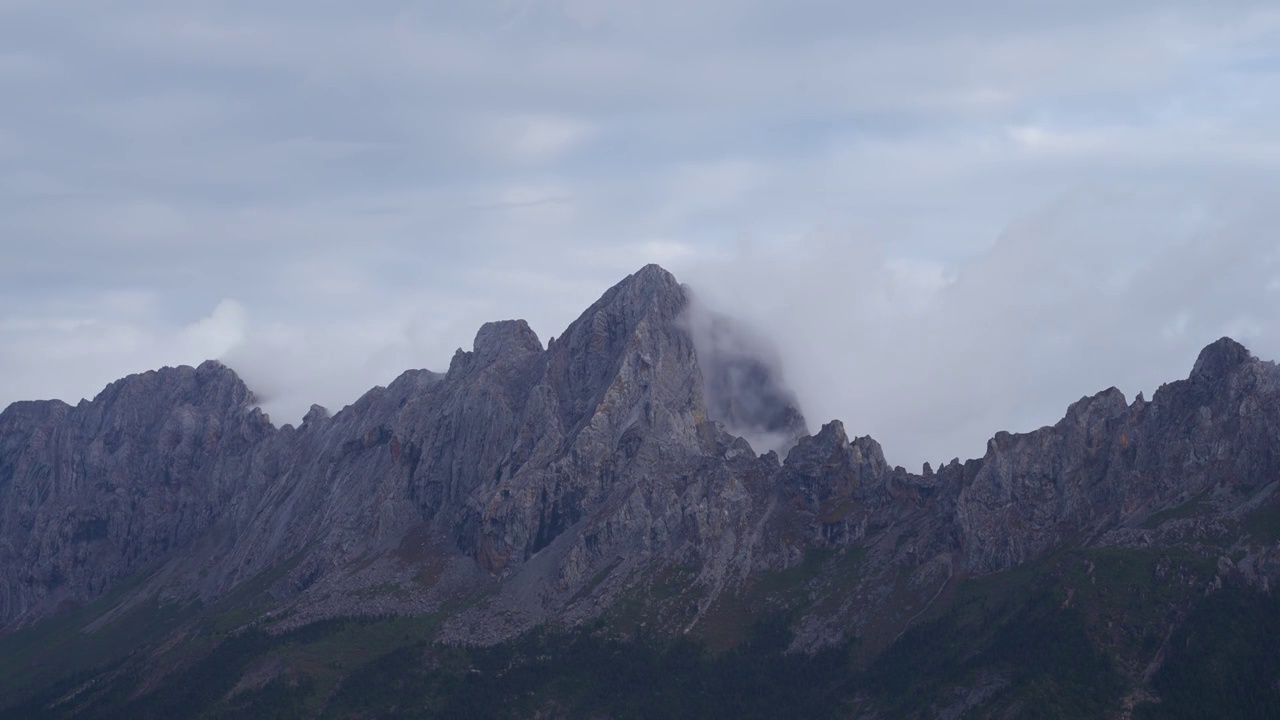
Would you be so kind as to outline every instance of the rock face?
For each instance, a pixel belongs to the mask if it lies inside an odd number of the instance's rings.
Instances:
[[[1140,397],[1130,405],[1115,387],[1074,404],[1057,425],[1020,436],[999,433],[991,440],[977,476],[961,490],[957,510],[969,567],[979,573],[1008,568],[1036,557],[1074,537],[1093,535],[1108,527],[1135,522],[1173,500],[1184,500],[1220,485],[1245,495],[1280,478],[1280,377],[1274,364],[1259,362],[1235,341],[1223,338],[1203,350],[1188,380],[1162,385],[1149,403]]]
[[[186,367],[136,375],[113,383],[92,400],[73,407],[57,401],[14,403],[0,417],[0,623],[7,625],[53,613],[64,603],[78,603],[100,594],[116,582],[156,560],[180,552],[261,489],[254,471],[254,450],[272,437],[274,430],[254,404],[253,396],[231,370],[213,360],[195,368]]]
[[[559,567],[545,574],[552,586],[568,593],[602,560],[676,538],[707,544],[723,525],[723,508],[710,518],[705,493],[709,482],[740,482],[722,457],[735,441],[709,416],[693,340],[681,319],[688,302],[686,292],[666,270],[650,265],[612,288],[546,350],[524,321],[492,322],[479,329],[471,352],[458,351],[446,375],[410,370],[386,388],[376,388],[336,415],[314,406],[299,427],[274,429],[254,407],[252,395],[227,367],[214,363],[128,377],[76,409],[60,403],[18,403],[1,416],[0,465],[4,582],[0,626],[11,628],[93,598],[122,578],[164,564],[165,595],[216,599],[243,581],[290,559],[296,568],[277,589],[282,596],[340,594],[333,582],[355,558],[392,551],[411,531],[444,540],[441,552],[462,554],[487,575],[505,578],[556,541]],[[780,409],[791,429],[804,422],[793,405]],[[524,607],[533,622],[546,614],[540,607]]]
[[[166,600],[217,602],[255,578],[271,577],[268,616],[297,625],[330,615],[448,611],[443,637],[485,643],[550,620],[572,623],[679,585],[661,619],[670,632],[686,631],[718,613],[758,577],[797,567],[812,550],[862,548],[862,574],[834,592],[830,615],[806,621],[811,645],[864,629],[873,613],[888,612],[904,627],[926,607],[900,606],[873,585],[907,567],[924,569],[913,597],[937,597],[953,576],[992,573],[1041,557],[1058,547],[1138,525],[1154,513],[1209,491],[1248,496],[1280,478],[1280,373],[1227,338],[1206,348],[1189,377],[1129,404],[1115,388],[1073,404],[1061,422],[1025,435],[996,434],[983,458],[914,474],[888,464],[874,439],[850,438],[837,420],[811,435],[769,349],[730,320],[699,313],[685,288],[658,266],[647,266],[609,290],[546,348],[524,321],[491,322],[479,329],[471,351],[457,351],[445,375],[413,369],[333,415],[316,405],[297,427],[272,428],[234,372],[215,362],[130,376],[76,407],[57,402],[16,403],[0,414],[0,634],[90,601],[133,577]]]

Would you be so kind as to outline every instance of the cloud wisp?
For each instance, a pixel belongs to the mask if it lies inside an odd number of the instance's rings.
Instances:
[[[902,261],[878,241],[814,236],[783,250],[756,251],[691,269],[691,280],[717,308],[729,309],[768,329],[779,347],[785,369],[812,426],[839,417],[854,434],[871,434],[883,443],[891,461],[912,465],[982,456],[986,439],[999,430],[1028,431],[1057,421],[1071,401],[1115,385],[1131,397],[1187,375],[1199,349],[1223,335],[1234,336],[1261,357],[1280,360],[1280,249],[1272,230],[1280,220],[1274,193],[1218,188],[1216,197],[1190,191],[1076,192],[1010,226],[990,250],[952,265]]]
[[[1263,229],[1280,180],[1280,13],[1266,0],[1005,3],[739,2],[484,0],[464,4],[119,2],[95,7],[20,0],[0,4],[0,324],[0,403],[40,396],[78,400],[123,373],[220,355],[260,389],[276,422],[295,422],[313,401],[337,408],[408,367],[442,368],[484,320],[523,316],[543,336],[555,335],[605,288],[649,261],[661,263],[773,336],[812,423],[842,416],[856,432],[873,432],[900,463],[979,453],[986,434],[1052,420],[1073,397],[1114,382],[1129,390],[1184,373],[1188,355],[1212,333],[1238,334],[1261,355],[1274,334],[1272,256]]]

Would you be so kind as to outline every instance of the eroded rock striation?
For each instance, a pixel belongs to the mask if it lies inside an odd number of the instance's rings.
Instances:
[[[138,569],[182,551],[224,517],[242,511],[262,489],[263,477],[255,471],[257,452],[276,432],[255,405],[253,395],[229,368],[212,360],[198,367],[168,368],[126,378],[110,385],[95,398],[73,407],[59,401],[14,403],[0,415],[0,625],[8,626],[56,612],[63,603],[75,604],[97,596]]]
[[[1245,497],[1280,478],[1280,375],[1275,364],[1256,360],[1237,342],[1225,337],[1202,350],[1189,379],[1162,385],[1148,403],[1140,396],[1130,405],[1115,387],[1076,402],[1058,424],[1024,435],[996,434],[973,480],[961,489],[957,510],[968,566],[978,573],[1006,569],[1041,555],[1072,538],[1093,536],[1108,528],[1137,522],[1165,506],[1218,487]]]
[[[298,427],[273,428],[237,375],[218,362],[129,376],[75,407],[58,402],[18,402],[0,414],[0,633],[90,602],[126,582],[168,601],[214,603],[265,577],[272,602],[254,620],[294,626],[324,617],[368,613],[443,613],[442,638],[471,642],[492,642],[547,621],[573,623],[650,602],[659,630],[684,633],[747,603],[756,579],[798,567],[816,551],[843,553],[859,548],[857,570],[838,583],[809,591],[814,610],[800,622],[799,644],[815,647],[879,625],[905,629],[956,577],[989,574],[1042,557],[1065,544],[1134,535],[1151,515],[1211,491],[1230,511],[1280,479],[1280,371],[1225,337],[1204,350],[1189,377],[1130,403],[1114,388],[1073,404],[1061,422],[1028,434],[997,433],[983,458],[913,473],[890,465],[871,437],[850,438],[837,420],[811,435],[772,355],[726,318],[690,320],[690,294],[669,273],[650,265],[611,288],[546,348],[523,320],[482,326],[470,351],[458,350],[445,374],[413,369],[333,415],[316,405]],[[914,581],[894,597],[882,589],[910,567]],[[760,444],[760,437],[782,438],[783,457]]]

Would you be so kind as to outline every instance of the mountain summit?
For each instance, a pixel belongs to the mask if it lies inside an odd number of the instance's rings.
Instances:
[[[416,531],[475,561],[458,582],[509,575],[572,527],[599,522],[628,502],[661,503],[649,493],[666,493],[706,457],[717,457],[734,441],[716,421],[719,413],[737,425],[778,429],[772,417],[760,421],[721,404],[710,411],[704,399],[704,373],[720,385],[725,374],[748,365],[768,397],[749,386],[737,387],[738,404],[774,406],[794,435],[804,427],[793,396],[779,390],[776,368],[745,353],[700,364],[687,320],[688,293],[669,272],[651,264],[611,288],[546,349],[524,320],[487,323],[479,329],[471,351],[458,350],[445,375],[412,371],[385,388],[375,388],[335,416],[314,407],[300,427],[271,428],[234,372],[217,361],[131,376],[111,385],[92,401],[73,408],[57,402],[16,404],[0,416],[0,492],[9,511],[0,527],[5,574],[0,595],[0,627],[17,627],[99,596],[116,582],[158,562],[165,563],[164,592],[211,601],[288,558],[296,560],[290,601],[304,606],[356,556],[383,553]],[[576,533],[555,548],[575,558],[557,572],[565,589],[611,548],[620,552],[639,542],[645,523],[613,521],[606,536]],[[559,608],[520,607],[535,622]],[[720,336],[733,335],[733,322],[717,317]],[[385,570],[377,563],[369,572],[371,582]]]
[[[753,621],[784,613],[795,650],[813,651],[856,641],[864,664],[889,648],[910,648],[914,629],[964,600],[967,587],[1016,568],[1046,567],[1074,551],[1094,578],[1103,560],[1163,547],[1175,557],[1208,557],[1222,570],[1200,577],[1196,561],[1161,565],[1160,578],[1183,572],[1157,632],[1172,632],[1207,586],[1228,577],[1264,590],[1280,579],[1272,494],[1280,467],[1280,372],[1227,337],[1205,348],[1189,376],[1131,404],[1114,388],[1073,404],[1058,424],[1023,435],[996,433],[984,457],[915,474],[890,466],[873,438],[849,436],[837,420],[812,436],[768,344],[733,320],[710,313],[664,269],[652,264],[616,284],[546,347],[523,320],[485,323],[469,351],[458,350],[445,374],[412,370],[333,415],[316,406],[299,427],[272,427],[234,371],[214,361],[129,376],[75,407],[58,402],[18,402],[0,414],[0,634],[45,658],[1,688],[15,701],[47,675],[83,678],[115,666],[94,688],[137,677],[139,697],[163,682],[169,662],[182,666],[248,632],[281,637],[342,618],[429,618],[423,642],[492,646],[536,628],[599,626],[618,636],[694,637],[720,648],[735,646]],[[90,667],[66,659],[77,645],[39,645],[46,628],[75,623],[86,637],[134,622],[141,611],[153,620]],[[1111,640],[1124,687],[1150,694],[1152,674],[1168,652]],[[241,684],[302,670],[275,660],[244,670]],[[992,665],[988,696],[971,687],[977,704],[1014,682]],[[1054,564],[1056,583],[1078,571]],[[1086,593],[1077,582],[1062,608]]]

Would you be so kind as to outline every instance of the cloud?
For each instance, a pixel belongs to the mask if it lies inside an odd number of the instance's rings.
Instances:
[[[245,308],[234,300],[224,300],[217,305],[209,316],[182,328],[178,333],[179,343],[183,356],[191,358],[221,358],[244,342],[247,322],[247,314]]]
[[[48,59],[34,53],[22,52],[0,52],[0,79],[8,81],[30,81],[48,78],[58,72],[59,67]]]
[[[0,90],[7,100],[0,124],[0,401],[55,395],[74,399],[125,373],[220,353],[262,392],[277,422],[296,420],[313,401],[337,408],[408,367],[442,368],[485,320],[524,316],[545,340],[622,276],[653,260],[735,302],[778,342],[813,423],[836,415],[881,438],[899,462],[978,453],[987,433],[1052,420],[1074,397],[1115,382],[1128,389],[1185,373],[1185,355],[1213,332],[1241,332],[1264,352],[1280,275],[1258,234],[1280,173],[1278,14],[1270,2],[939,2],[611,2],[481,0],[464,4],[160,3],[127,0],[108,7],[0,1]]]
[[[489,130],[480,138],[484,144],[494,149],[501,160],[524,164],[541,164],[555,160],[590,139],[597,132],[591,123],[571,117],[532,114],[503,116],[489,122]]]
[[[982,455],[986,439],[999,430],[1027,431],[1056,421],[1072,401],[1116,384],[1132,398],[1140,390],[1149,396],[1160,383],[1185,377],[1200,348],[1223,335],[1235,336],[1263,358],[1280,359],[1280,313],[1268,289],[1280,264],[1271,228],[1280,220],[1274,192],[1243,203],[1224,200],[1211,190],[1161,193],[1141,190],[1126,192],[1073,192],[1010,227],[990,250],[951,267],[902,262],[874,243],[839,237],[811,237],[779,251],[740,256],[732,262],[694,269],[692,279],[715,306],[742,314],[775,334],[788,375],[812,424],[841,417],[853,433],[873,435],[882,442],[891,461],[914,465]]]
[[[187,323],[174,323],[163,318],[157,296],[145,291],[127,290],[106,293],[86,303],[62,303],[60,308],[48,307],[43,315],[8,314],[0,316],[0,366],[7,371],[0,374],[0,397],[19,399],[59,398],[72,403],[95,396],[106,384],[126,375],[166,365],[193,364],[222,355],[243,341],[246,322],[246,310],[234,300],[222,300],[208,315]]]

